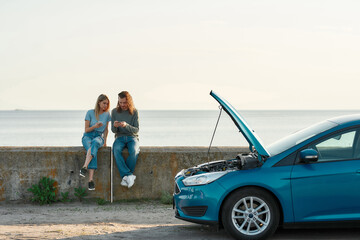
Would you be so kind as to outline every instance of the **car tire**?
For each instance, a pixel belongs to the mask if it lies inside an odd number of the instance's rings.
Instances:
[[[278,227],[280,215],[278,205],[272,196],[266,191],[256,188],[245,188],[236,191],[229,196],[225,202],[222,209],[222,222],[226,231],[232,236],[237,239],[256,240],[261,239],[265,239],[273,234]]]

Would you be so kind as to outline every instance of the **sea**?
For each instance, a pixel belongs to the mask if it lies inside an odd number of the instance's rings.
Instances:
[[[139,110],[140,127],[139,136],[141,146],[209,146],[213,136],[212,146],[248,146],[245,139],[227,114],[223,110],[214,135],[214,131],[220,111],[214,110]],[[0,146],[82,146],[81,141],[85,125],[84,118],[87,111],[40,111],[14,110],[12,111],[0,111]],[[360,110],[238,110],[242,116],[262,140],[265,146],[287,135],[318,122],[336,116],[360,113]],[[114,137],[109,124],[109,135],[107,141],[108,146],[112,145]]]

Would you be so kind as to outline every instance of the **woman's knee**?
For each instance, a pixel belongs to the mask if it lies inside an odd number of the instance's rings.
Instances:
[[[122,143],[114,143],[112,147],[113,152],[114,154],[117,153],[122,153],[122,152],[125,147],[126,146]]]
[[[82,144],[85,149],[88,150],[91,146],[91,140],[89,139],[84,139],[83,137],[82,142]]]
[[[102,139],[100,139],[96,138],[92,140],[91,145],[98,147],[100,147],[104,144],[103,143]]]
[[[136,148],[132,147],[134,148],[129,147],[128,150],[130,156],[137,156],[140,152],[140,148]]]
[[[128,145],[128,148],[129,154],[139,154],[140,150],[140,149],[139,145],[135,143],[135,144]]]

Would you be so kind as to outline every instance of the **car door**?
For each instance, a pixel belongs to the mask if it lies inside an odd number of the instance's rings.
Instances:
[[[360,220],[360,148],[359,129],[352,129],[334,134],[311,144],[306,147],[317,150],[319,154],[318,162],[306,164],[297,162],[293,169],[291,176],[291,182],[294,214],[295,222],[329,221],[348,220]]]

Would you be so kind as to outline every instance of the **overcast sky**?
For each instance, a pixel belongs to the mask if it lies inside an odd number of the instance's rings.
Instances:
[[[217,103],[208,95],[211,89],[226,98],[238,109],[360,109],[360,1],[305,0],[298,1],[278,0],[176,0],[116,0],[112,1],[72,0],[43,0],[0,0],[0,110],[21,109],[38,110],[85,110],[93,108],[98,95],[104,93],[109,96],[112,109],[116,104],[118,91],[127,90],[132,94],[137,108],[141,110],[150,109],[217,109]]]

